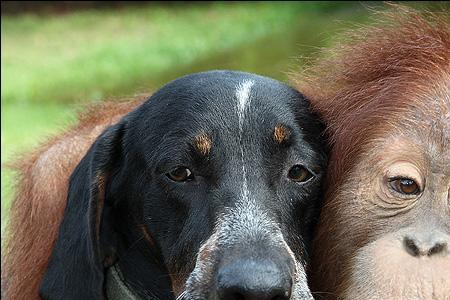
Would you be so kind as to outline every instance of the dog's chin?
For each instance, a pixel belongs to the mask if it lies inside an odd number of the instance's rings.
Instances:
[[[351,272],[349,284],[344,299],[431,299],[440,300],[448,299],[450,292],[450,261],[447,256],[426,257],[414,257],[409,254],[403,249],[400,241],[393,236],[386,236],[378,240],[367,245],[359,250],[354,262],[354,268]]]

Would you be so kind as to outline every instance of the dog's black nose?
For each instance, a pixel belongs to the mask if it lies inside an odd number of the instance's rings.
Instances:
[[[223,266],[218,270],[217,279],[217,293],[220,300],[286,300],[290,298],[292,285],[292,278],[288,268],[280,265],[270,260],[237,259]]]

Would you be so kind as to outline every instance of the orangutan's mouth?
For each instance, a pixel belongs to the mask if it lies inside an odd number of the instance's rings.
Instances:
[[[450,291],[450,261],[447,256],[443,255],[439,256],[414,256],[403,249],[397,240],[389,238],[382,238],[361,248],[355,258],[355,267],[351,273],[350,283],[346,294],[348,299],[432,299],[439,300],[449,299]]]

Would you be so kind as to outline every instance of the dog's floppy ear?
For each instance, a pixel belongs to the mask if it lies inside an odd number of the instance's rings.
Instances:
[[[41,286],[40,294],[43,299],[104,299],[103,292],[104,271],[111,246],[100,242],[106,240],[113,243],[115,238],[112,229],[112,204],[105,200],[105,187],[108,175],[113,170],[121,155],[122,136],[124,132],[124,125],[120,123],[108,128],[96,141],[79,164],[71,176],[70,180],[67,205],[65,211],[64,218],[60,226],[57,240],[51,256],[50,261]]]

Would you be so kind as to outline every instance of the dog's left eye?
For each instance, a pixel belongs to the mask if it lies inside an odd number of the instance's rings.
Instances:
[[[309,179],[313,177],[313,173],[312,175],[306,168],[301,165],[295,165],[289,170],[288,175],[289,179],[296,182],[305,182],[309,180]]]
[[[179,167],[166,174],[172,180],[178,182],[182,182],[192,180],[194,179],[194,175],[193,174],[188,168],[184,167]]]

